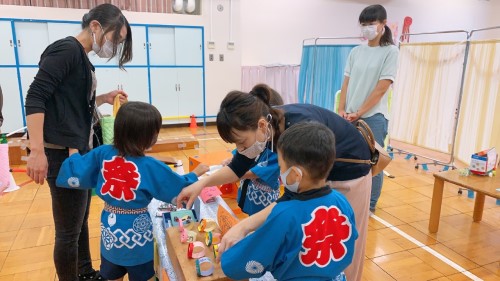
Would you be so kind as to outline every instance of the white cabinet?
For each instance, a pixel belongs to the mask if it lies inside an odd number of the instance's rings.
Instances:
[[[150,59],[149,61],[150,65],[176,65],[175,46],[175,32],[174,28],[156,27],[148,27],[149,39],[149,53]]]
[[[156,106],[164,117],[173,117],[194,115],[203,116],[203,80],[204,82],[202,27],[185,27],[136,25],[131,27],[132,31],[133,60],[125,65],[126,72],[118,69],[118,57],[109,60],[100,58],[93,52],[89,52],[89,58],[96,68],[97,84],[97,95],[119,89],[124,90],[129,96],[129,101],[140,101],[150,103]],[[0,21],[0,82],[4,95],[4,110],[5,121],[2,131],[10,131],[23,127],[22,105],[26,97],[27,92],[37,73],[40,56],[49,44],[68,36],[77,36],[81,31],[80,23],[13,20]],[[189,118],[170,118],[165,123],[189,122]],[[105,114],[112,114],[112,105],[106,104],[99,108]],[[16,49],[19,57],[16,62]],[[19,68],[20,76],[16,75]]]
[[[97,87],[96,94],[99,95],[107,93],[111,91],[120,89],[127,92],[129,101],[140,101],[149,103],[148,78],[147,73],[147,69],[143,68],[126,68],[126,71],[115,68],[96,68]],[[113,108],[111,104],[102,104],[99,108],[102,114],[112,114]]]
[[[200,28],[178,27],[173,28],[157,27],[148,27],[149,39],[150,64],[153,65],[200,66],[202,65],[202,33]]]
[[[22,111],[21,99],[17,81],[18,81],[17,72],[17,68],[11,67],[13,68],[0,68],[0,85],[2,89],[3,97],[3,105],[2,112],[4,119],[3,124],[0,129],[1,132],[8,133],[23,127],[24,125]]]
[[[131,26],[132,36],[132,42],[133,60],[128,63],[124,66],[132,65],[139,66],[137,65],[146,66],[147,64],[147,54],[146,27],[144,26]]]
[[[150,72],[151,86],[151,102],[160,112],[163,117],[167,117],[178,116],[179,110],[178,98],[177,91],[178,87],[177,76],[177,69],[173,68],[152,68]]]
[[[177,73],[179,88],[178,94],[179,100],[179,115],[188,115],[203,116],[203,72],[201,68],[179,68]]]
[[[16,65],[15,56],[14,43],[12,34],[11,21],[0,21],[0,65]]]
[[[36,65],[39,63],[40,57],[43,52],[48,45],[49,44],[49,40],[47,23],[31,22],[15,22],[16,37],[17,43],[16,41],[19,58],[19,65]]]
[[[202,33],[200,28],[187,28],[175,27],[175,51],[176,65],[189,66],[202,66]]]
[[[49,22],[48,25],[48,30],[49,44],[66,37],[71,36],[75,37],[82,31],[81,26],[80,24],[72,23],[59,23]]]
[[[153,68],[151,71],[151,86],[152,104],[158,108],[163,117],[168,117],[187,116],[194,115],[199,116],[203,115],[203,77],[202,69],[198,68]],[[186,123],[186,118],[179,118],[182,120]]]
[[[25,102],[28,90],[34,79],[38,71],[38,68],[34,67],[29,67],[31,68],[20,68],[21,84],[22,90],[22,94],[23,102]]]

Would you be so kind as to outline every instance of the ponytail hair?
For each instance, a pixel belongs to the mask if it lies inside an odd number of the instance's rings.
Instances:
[[[384,25],[384,27],[385,31],[380,40],[380,46],[384,46],[395,45],[395,43],[394,43],[391,29],[386,25]]]
[[[375,5],[371,5],[363,9],[364,10],[360,13],[359,20],[359,24],[366,23],[370,23],[376,21],[378,21],[382,23],[387,20],[387,14],[386,9],[381,5],[377,4]],[[380,40],[380,46],[396,45],[394,43],[391,29],[386,25],[384,25],[384,33]]]
[[[244,131],[253,130],[257,130],[259,120],[264,117],[275,130],[274,141],[276,143],[280,135],[279,128],[280,121],[284,116],[283,112],[277,108],[273,108],[270,103],[274,90],[267,85],[263,84],[258,84],[248,93],[240,91],[231,91],[223,100],[220,107],[216,122],[218,131],[222,139],[229,143],[235,143],[234,130]]]

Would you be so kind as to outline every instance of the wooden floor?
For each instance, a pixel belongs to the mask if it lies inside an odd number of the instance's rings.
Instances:
[[[492,198],[487,197],[482,223],[472,223],[473,199],[467,198],[467,191],[462,195],[457,195],[458,187],[446,185],[445,190],[440,228],[438,234],[429,234],[427,230],[431,201],[433,181],[432,172],[438,169],[430,165],[430,171],[415,170],[415,159],[406,160],[404,155],[395,155],[395,159],[387,169],[395,178],[385,178],[382,195],[375,215],[394,226],[392,228],[370,217],[369,231],[363,280],[470,280],[470,278],[396,232],[395,227],[469,272],[484,280],[500,280],[500,208]],[[54,229],[49,191],[47,186],[39,186],[31,182],[25,174],[15,173],[16,184],[23,186],[20,190],[0,198],[0,281],[35,280],[57,280],[52,259],[54,236]],[[187,171],[188,166],[187,157],[202,153],[232,149],[232,145],[227,144],[220,140],[213,126],[206,129],[198,129],[195,135],[199,140],[200,145],[199,149],[178,151],[165,154],[182,160]],[[99,198],[93,197],[89,221],[91,241],[91,249],[95,268],[99,268],[99,224],[100,214],[103,204]],[[170,128],[162,131],[165,136],[185,136],[191,134],[190,129]],[[233,208],[237,207],[233,199],[228,202]]]

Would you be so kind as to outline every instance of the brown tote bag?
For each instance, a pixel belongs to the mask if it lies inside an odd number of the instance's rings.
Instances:
[[[368,144],[371,152],[371,160],[350,159],[342,158],[338,158],[334,161],[353,163],[368,164],[372,166],[372,176],[375,176],[384,170],[385,167],[389,164],[392,159],[384,148],[379,145],[375,140],[372,131],[366,122],[362,120],[358,120],[356,126]]]

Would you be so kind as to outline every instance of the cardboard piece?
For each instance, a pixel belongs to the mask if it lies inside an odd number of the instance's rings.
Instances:
[[[201,192],[200,196],[204,204],[205,203],[211,203],[215,201],[217,196],[221,195],[222,193],[219,189],[219,188],[215,186],[210,186],[212,187],[205,187]]]
[[[193,149],[198,148],[199,144],[198,140],[194,137],[190,136],[190,137],[175,138],[163,139],[159,139],[156,143],[151,149],[146,152],[149,153],[153,153],[169,151],[174,151],[186,149]]]
[[[221,231],[221,235],[224,236],[230,228],[238,223],[238,219],[231,215],[224,207],[220,206],[218,207],[217,216],[217,220],[219,227]]]
[[[9,159],[10,165],[21,165],[26,164],[25,160],[27,156],[27,152],[26,147],[29,146],[29,141],[25,139],[21,138],[10,138],[8,139],[9,151]]]
[[[154,158],[168,165],[171,164],[177,164],[177,159],[173,157],[168,156],[164,156],[156,154],[150,153],[146,153],[146,156],[149,156]]]

